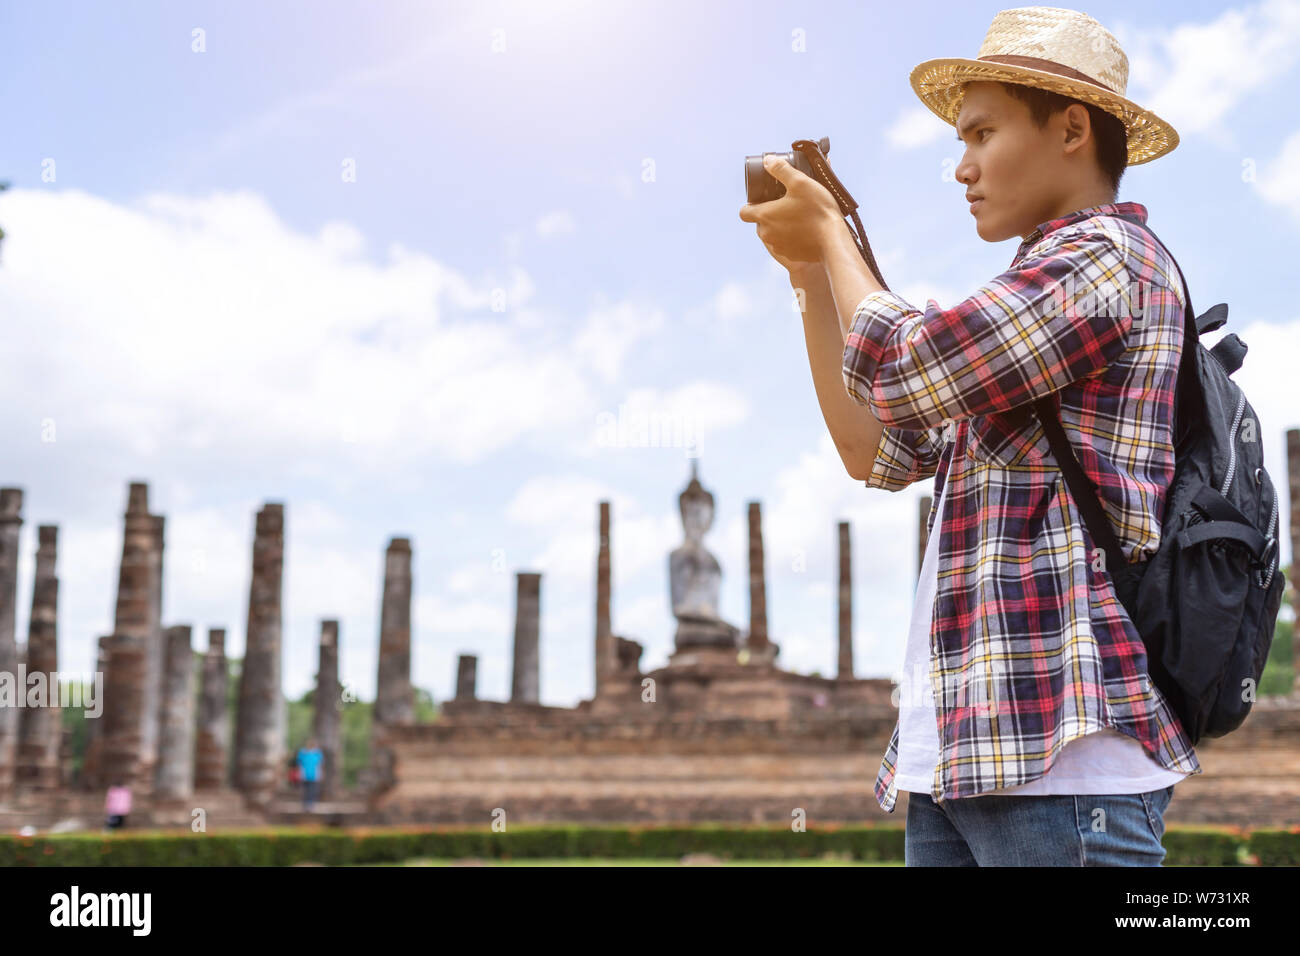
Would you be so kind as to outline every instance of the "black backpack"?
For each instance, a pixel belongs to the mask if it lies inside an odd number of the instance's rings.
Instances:
[[[1259,420],[1239,387],[1229,378],[1241,365],[1247,345],[1229,332],[1210,350],[1200,345],[1199,336],[1225,324],[1228,305],[1220,303],[1196,318],[1186,281],[1175,260],[1186,296],[1185,335],[1176,382],[1174,424],[1175,472],[1166,498],[1159,549],[1145,561],[1128,564],[1097,498],[1096,485],[1082,472],[1049,397],[1033,402],[1070,491],[1095,542],[1102,545],[1115,590],[1145,644],[1151,680],[1164,695],[1194,745],[1203,737],[1220,737],[1238,728],[1251,708],[1273,637],[1285,582],[1278,570],[1279,504],[1275,485],[1264,467]],[[1136,216],[1125,217],[1154,235]]]

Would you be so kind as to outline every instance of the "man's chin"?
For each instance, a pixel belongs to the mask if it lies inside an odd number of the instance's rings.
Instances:
[[[979,237],[986,242],[995,243],[1003,241],[1015,235],[1014,231],[1002,227],[997,223],[986,218],[976,219],[976,230]]]

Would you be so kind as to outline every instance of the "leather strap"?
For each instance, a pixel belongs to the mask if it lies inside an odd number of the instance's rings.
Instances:
[[[842,216],[849,217],[859,206],[846,188],[834,173],[817,143],[810,140],[799,140],[792,143],[792,148],[803,153],[816,173],[818,179],[833,195],[840,207]]]
[[[802,152],[808,160],[816,179],[824,185],[836,200],[843,216],[852,218],[857,228],[856,234],[849,229],[862,256],[876,280],[885,291],[890,290],[881,273],[867,239],[860,219],[857,214],[858,205],[831,168],[818,143],[805,139],[792,142],[792,149]]]

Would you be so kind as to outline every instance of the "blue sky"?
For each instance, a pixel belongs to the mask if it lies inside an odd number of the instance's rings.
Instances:
[[[542,571],[542,701],[567,706],[591,694],[597,501],[613,500],[614,630],[646,645],[643,668],[664,664],[672,645],[666,556],[682,539],[676,499],[691,473],[685,436],[696,436],[701,479],[717,499],[709,545],[723,564],[722,616],[746,627],[745,506],[763,501],[770,631],[790,669],[835,671],[835,522],[853,522],[856,673],[884,677],[901,667],[916,570],[917,503],[932,480],[891,495],[847,476],[824,430],[786,277],[740,218],[743,156],[828,134],[834,168],[861,204],[861,216],[888,283],[915,303],[955,304],[1008,265],[1017,244],[980,241],[958,185],[942,175],[960,155],[951,129],[923,109],[907,82],[912,66],[934,56],[975,56],[998,4],[573,2],[12,4],[0,10],[7,134],[0,140],[1,218],[0,303],[9,344],[0,395],[0,483],[26,489],[17,627],[26,636],[37,524],[59,524],[61,668],[88,670],[95,638],[111,629],[127,482],[149,481],[152,510],[168,516],[163,624],[191,623],[200,649],[209,626],[226,626],[229,650],[242,654],[254,512],[266,500],[286,502],[284,689],[295,696],[311,686],[320,618],[340,618],[343,680],[363,698],[373,694],[384,546],[393,534],[414,539],[413,679],[442,699],[453,691],[456,654],[478,653],[480,696],[508,697],[515,571]],[[1290,253],[1300,235],[1300,123],[1291,89],[1300,75],[1300,2],[1095,4],[1084,8],[1118,36],[1130,57],[1129,94],[1179,129],[1177,150],[1126,173],[1119,199],[1141,202],[1187,274],[1198,312],[1221,300],[1251,352],[1237,376],[1261,418],[1269,470],[1285,486],[1284,431],[1298,423],[1289,386],[1300,333]],[[678,430],[651,447],[601,427],[618,418],[670,422]]]

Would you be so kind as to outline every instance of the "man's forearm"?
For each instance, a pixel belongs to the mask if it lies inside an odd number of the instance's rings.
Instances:
[[[804,335],[816,394],[825,422],[848,473],[863,481],[870,473],[884,428],[866,406],[859,404],[850,395],[843,381],[843,357],[845,342],[831,289],[824,268],[814,263],[791,275],[791,283],[797,294],[802,289]]]
[[[835,310],[842,335],[846,340],[853,323],[853,319],[858,307],[869,292],[884,291],[867,266],[846,223],[841,220],[836,224],[829,227],[824,248],[824,268],[834,299]]]

